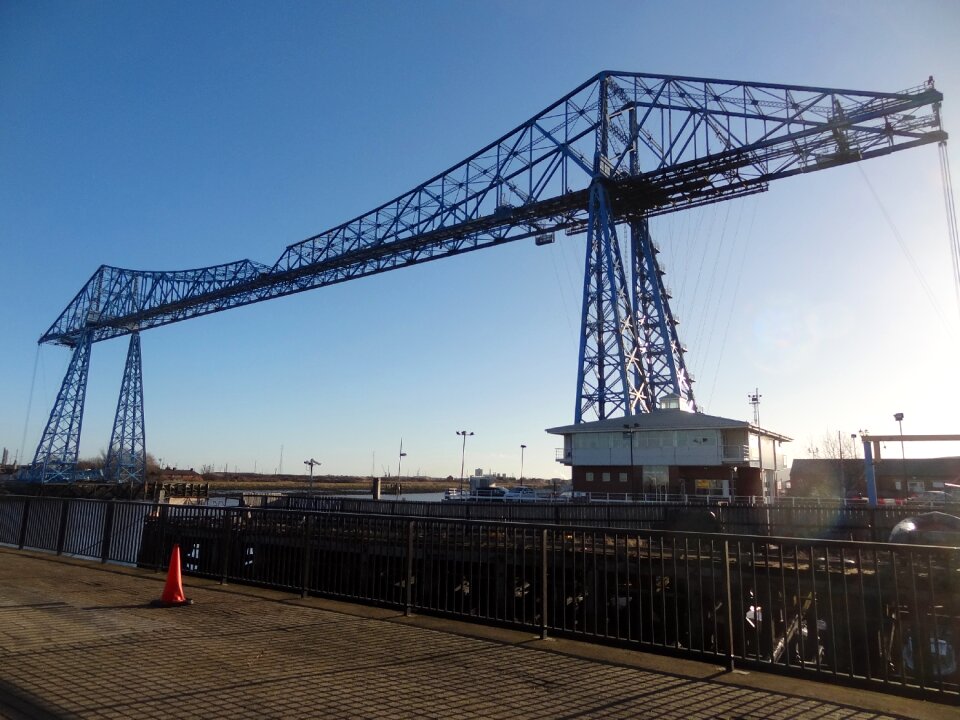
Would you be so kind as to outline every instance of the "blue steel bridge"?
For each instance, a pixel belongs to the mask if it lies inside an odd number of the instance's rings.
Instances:
[[[107,458],[106,477],[121,483],[145,480],[145,435],[139,333],[146,329],[531,237],[538,244],[553,243],[559,234],[584,236],[585,264],[574,422],[651,412],[666,395],[676,395],[690,411],[697,405],[648,222],[651,217],[766,191],[771,181],[938,142],[944,160],[946,138],[939,112],[942,95],[932,81],[900,92],[877,92],[623,72],[603,71],[469,157],[408,192],[342,224],[287,247],[270,265],[246,259],[210,267],[172,272],[142,271],[102,265],[38,340],[71,348],[72,357],[26,478],[38,482],[69,482],[78,479],[77,460],[91,348],[97,342],[129,334],[129,349]]]

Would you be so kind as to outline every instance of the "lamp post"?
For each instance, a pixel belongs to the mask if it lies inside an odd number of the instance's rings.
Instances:
[[[907,489],[907,485],[905,469],[905,456],[903,435],[902,428],[902,421],[905,415],[902,413],[895,413],[894,418],[898,423],[900,437],[902,465],[901,464],[902,488]]]
[[[845,480],[845,473],[842,446],[842,437],[840,431],[838,431],[838,446],[840,470],[841,489],[846,497],[846,492],[847,490]]]
[[[629,477],[628,492],[632,492],[634,488],[634,453],[633,432],[628,424],[624,425],[625,430],[622,435],[623,439],[628,439],[630,447],[630,462]]]
[[[460,494],[462,494],[463,488],[464,465],[465,461],[465,444],[467,436],[471,436],[475,433],[471,431],[462,430],[455,433],[463,438],[462,445],[461,468],[459,487]]]
[[[401,470],[402,458],[408,454],[403,451],[403,442],[401,437],[400,448],[398,462],[398,469],[397,482],[400,483],[401,479]]]
[[[312,497],[313,470],[314,466],[318,466],[323,464],[312,458],[303,462],[304,464],[309,466],[310,477],[309,481],[308,490],[308,496]]]
[[[525,444],[521,444],[520,448],[521,450],[521,460],[520,481],[520,485],[523,486],[523,475],[524,455],[524,451],[527,446]]]

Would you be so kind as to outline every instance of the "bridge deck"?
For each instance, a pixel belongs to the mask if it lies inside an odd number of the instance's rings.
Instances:
[[[164,576],[155,573],[0,548],[0,718],[23,718],[318,718],[348,717],[377,718],[783,718],[955,718],[956,708],[881,694],[764,674],[727,673],[715,666],[565,640],[541,640],[528,634],[425,617],[405,618],[397,612],[244,587],[186,577],[186,592],[196,603],[188,608],[156,609],[148,603],[160,595]]]

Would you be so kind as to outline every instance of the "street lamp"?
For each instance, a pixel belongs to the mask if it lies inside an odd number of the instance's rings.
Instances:
[[[842,448],[842,439],[840,431],[838,431],[838,445],[839,457],[840,473],[841,489],[844,493],[844,497],[846,497],[846,486],[845,479],[844,462]]]
[[[456,434],[463,437],[461,463],[461,469],[459,485],[459,493],[462,494],[463,488],[464,465],[465,457],[465,444],[467,436],[472,436],[475,432],[463,430],[461,431],[456,431]]]
[[[312,458],[303,462],[304,464],[309,466],[310,476],[309,484],[308,489],[308,496],[312,497],[313,471],[314,466],[318,466],[323,464]]]
[[[524,455],[524,451],[527,446],[525,444],[521,444],[520,448],[521,450],[521,462],[520,481],[520,485],[523,486],[523,475]]]
[[[902,422],[904,417],[904,413],[894,413],[894,419],[898,422],[901,446],[901,450],[902,464],[901,468],[902,482],[903,483],[902,487],[906,489],[907,485],[905,469],[905,456],[903,435],[902,428]]]
[[[397,478],[399,483],[400,481],[402,458],[408,454],[403,451],[403,442],[401,437],[399,456],[398,461],[398,473]]]

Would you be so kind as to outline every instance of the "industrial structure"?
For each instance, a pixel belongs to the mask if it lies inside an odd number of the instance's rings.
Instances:
[[[785,460],[781,444],[791,439],[748,422],[699,413],[684,411],[675,397],[666,397],[658,408],[647,414],[582,423],[549,429],[549,433],[563,436],[563,448],[558,450],[556,460],[572,468],[572,491],[602,495],[652,495],[658,498],[695,496],[721,498],[740,496],[776,498],[784,481]]]
[[[93,343],[129,334],[130,346],[106,466],[109,479],[121,482],[144,480],[145,435],[139,332],[153,327],[526,238],[540,245],[554,242],[558,233],[585,234],[585,264],[574,424],[629,417],[654,411],[668,395],[688,412],[698,409],[648,222],[650,217],[761,192],[775,179],[825,169],[931,143],[946,143],[939,112],[942,96],[930,82],[901,92],[875,92],[604,71],[473,155],[408,192],[352,220],[290,246],[270,265],[244,259],[218,266],[174,272],[152,272],[101,266],[38,341],[71,347],[73,355],[26,478],[41,482],[75,480],[88,369]]]

